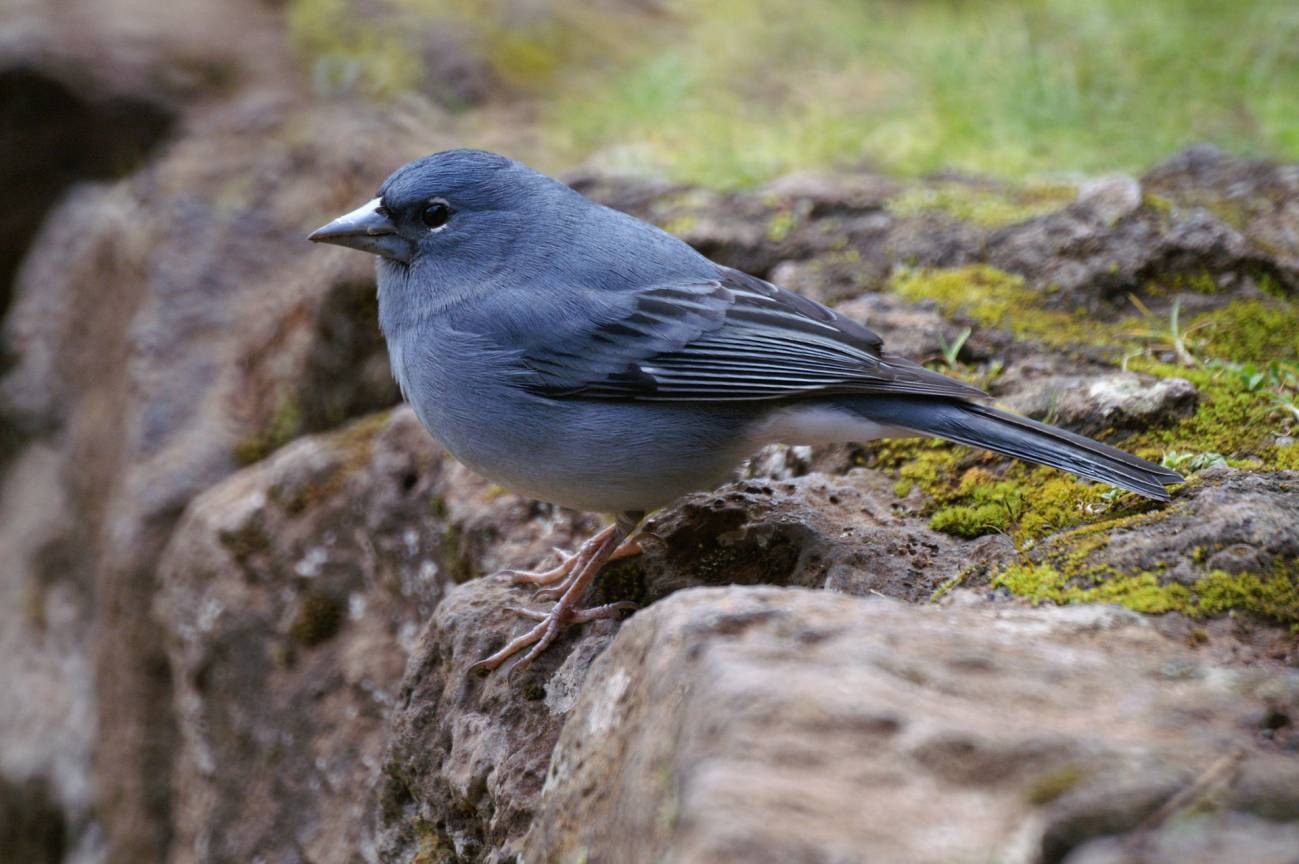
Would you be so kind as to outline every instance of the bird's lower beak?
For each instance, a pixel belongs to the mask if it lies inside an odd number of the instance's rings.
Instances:
[[[310,241],[328,243],[353,248],[404,263],[409,263],[413,252],[411,244],[397,233],[397,229],[389,218],[381,209],[380,198],[375,198],[364,205],[316,230],[307,237]]]

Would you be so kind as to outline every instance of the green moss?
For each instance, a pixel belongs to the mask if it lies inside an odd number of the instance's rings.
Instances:
[[[310,591],[302,597],[298,612],[290,626],[289,634],[294,641],[304,647],[312,647],[322,643],[333,637],[340,629],[345,619],[345,607],[342,599],[330,593],[319,591]]]
[[[1116,327],[1094,319],[1081,308],[1071,312],[1046,308],[1044,295],[1028,286],[1023,278],[985,265],[972,265],[958,268],[926,269],[901,268],[890,279],[890,290],[911,301],[935,301],[946,316],[965,318],[982,325],[1007,330],[1019,338],[1030,338],[1055,347],[1087,346],[1118,346],[1120,339]]]
[[[1299,444],[1292,443],[1284,446],[1276,446],[1272,448],[1270,456],[1271,466],[1279,470],[1299,470]]]
[[[768,220],[766,233],[767,239],[777,244],[784,240],[799,223],[799,216],[791,210],[779,210]]]
[[[1278,563],[1270,572],[1233,574],[1220,570],[1207,571],[1190,584],[1168,580],[1158,562],[1148,568],[1130,572],[1119,571],[1099,557],[1115,531],[1156,524],[1168,516],[1167,508],[1107,519],[1052,536],[1031,553],[1034,559],[1014,564],[993,577],[992,583],[1037,603],[1115,603],[1145,614],[1176,612],[1192,617],[1207,617],[1233,611],[1247,612],[1283,623],[1299,623],[1299,561],[1290,560]],[[1205,559],[1206,551],[1198,548],[1189,557],[1198,563]]]
[[[372,95],[393,95],[415,89],[424,73],[417,44],[411,38],[401,17],[391,14],[393,8],[384,6],[377,13],[373,8],[363,15],[350,0],[290,0],[286,15],[290,40],[317,91],[328,94],[358,91]]]
[[[1061,348],[1101,346],[1128,369],[1158,378],[1183,377],[1196,386],[1200,397],[1195,412],[1117,442],[1123,449],[1191,474],[1220,463],[1250,469],[1299,469],[1299,445],[1281,443],[1299,430],[1299,303],[1276,296],[1231,301],[1189,320],[1134,315],[1114,322],[1094,321],[1048,307],[1049,296],[1033,291],[1020,278],[981,265],[947,270],[904,270],[894,275],[891,288],[909,300],[933,299],[945,313]],[[1239,610],[1299,625],[1298,562],[1289,561],[1272,572],[1236,574],[1210,570],[1188,585],[1166,580],[1158,567],[1127,573],[1096,563],[1114,531],[1165,518],[1165,507],[1057,471],[1012,462],[981,452],[933,441],[910,440],[878,443],[865,452],[867,464],[895,473],[897,494],[923,493],[922,507],[933,529],[967,537],[1000,530],[1032,556],[998,574],[993,582],[1034,601],[1060,603],[1113,602],[1150,615],[1176,611],[1196,618]],[[1215,294],[1219,285],[1206,274],[1179,277],[1149,292]],[[1202,567],[1213,551],[1200,549],[1193,556]],[[1182,363],[1173,343],[1183,347]]]
[[[438,832],[434,825],[423,819],[416,819],[412,824],[412,832],[416,839],[416,849],[410,864],[446,864],[454,859],[454,855],[443,846]]]
[[[1298,398],[1299,362],[1299,305],[1281,300],[1238,300],[1198,317],[1187,325],[1187,345],[1199,364],[1191,368],[1146,355],[1132,357],[1128,368],[1158,377],[1184,377],[1196,386],[1201,397],[1195,414],[1171,427],[1147,430],[1132,440],[1135,446],[1162,451],[1221,454],[1230,464],[1251,464],[1261,468],[1293,468],[1299,466],[1294,446],[1277,446],[1276,439],[1295,427],[1295,418],[1283,405]]]
[[[1026,791],[1026,800],[1032,805],[1041,806],[1056,800],[1078,785],[1088,774],[1078,764],[1070,762],[1046,773],[1037,778]]]
[[[1038,602],[1067,603],[1116,603],[1144,613],[1156,614],[1174,611],[1188,611],[1192,596],[1188,588],[1176,583],[1162,586],[1155,574],[1143,573],[1127,576],[1096,572],[1082,585],[1075,584],[1075,578],[1047,563],[1014,565],[993,578],[992,585],[1009,589],[1012,593]]]
[[[1219,570],[1212,571],[1195,585],[1200,610],[1206,614],[1217,614],[1237,609],[1244,609],[1280,621],[1292,623],[1299,622],[1299,571],[1293,565],[1288,568],[1279,566],[1274,573],[1262,577],[1250,573],[1232,574]]]
[[[302,414],[297,402],[289,398],[282,398],[276,410],[265,427],[250,434],[237,442],[234,447],[234,456],[237,464],[246,465],[259,461],[300,434],[302,427]]]
[[[910,300],[934,300],[946,315],[969,319],[979,324],[1008,330],[1016,336],[1067,350],[1080,347],[1105,349],[1128,369],[1161,378],[1184,377],[1197,387],[1201,398],[1194,415],[1166,426],[1150,429],[1123,443],[1124,448],[1159,461],[1166,453],[1221,454],[1229,464],[1242,463],[1267,468],[1294,467],[1299,459],[1291,449],[1276,446],[1275,440],[1295,427],[1299,410],[1299,304],[1275,298],[1238,300],[1179,324],[1175,338],[1170,320],[1145,320],[1129,317],[1109,323],[1078,314],[1047,308],[1044,295],[1030,289],[1021,278],[981,265],[950,269],[897,271],[890,282],[892,290]],[[1178,363],[1171,346],[1174,338],[1180,339],[1195,365]]]
[[[1220,570],[1211,571],[1189,586],[1176,582],[1164,582],[1158,573],[1117,574],[1104,568],[1078,567],[1076,562],[1061,569],[1052,563],[1017,564],[995,576],[992,584],[1034,601],[1062,604],[1087,603],[1115,603],[1145,614],[1178,612],[1191,617],[1206,617],[1233,611],[1243,611],[1283,623],[1299,623],[1299,588],[1292,563],[1268,575],[1227,573]]]
[[[930,527],[937,531],[967,538],[972,538],[999,531],[1003,531],[1010,525],[1010,517],[1005,507],[991,503],[967,505],[952,505],[938,509],[930,519]]]
[[[967,183],[948,182],[927,186],[913,186],[886,202],[886,208],[897,216],[908,217],[930,212],[942,212],[958,220],[989,228],[997,228],[1026,221],[1061,209],[1076,197],[1076,190],[1073,186],[1031,185],[1020,187],[997,187]]]
[[[1206,356],[1242,363],[1266,364],[1274,360],[1299,361],[1299,306],[1280,300],[1247,299],[1239,300],[1196,319],[1192,326],[1202,327],[1197,334],[1199,352]]]
[[[866,453],[865,463],[896,474],[895,493],[904,497],[916,489],[924,494],[923,511],[929,513],[931,528],[965,538],[1003,531],[1019,543],[1110,515],[1134,513],[1152,505],[1135,495],[1122,494],[1053,469],[1008,460],[983,451],[931,439],[904,439],[876,443]]]

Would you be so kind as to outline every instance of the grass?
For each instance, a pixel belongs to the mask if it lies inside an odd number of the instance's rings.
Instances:
[[[669,3],[674,21],[637,61],[597,79],[575,81],[554,102],[547,118],[552,138],[576,156],[613,147],[634,163],[648,163],[682,180],[724,187],[748,185],[797,168],[867,160],[904,174],[952,168],[1006,176],[1067,172],[1138,171],[1191,142],[1206,141],[1243,152],[1299,157],[1299,5],[1283,0],[1234,4],[1222,2],[1083,0],[936,2],[809,0],[794,13],[776,0],[706,4]]]
[[[1147,0],[808,0],[795,9],[777,0],[720,0],[713,2],[527,4],[512,0],[288,0],[289,31],[310,77],[322,90],[391,95],[417,89],[447,105],[446,84],[431,73],[428,51],[435,34],[455,34],[458,47],[488,70],[502,91],[529,104],[542,142],[517,155],[552,168],[595,157],[616,167],[658,171],[676,179],[721,188],[750,186],[791,170],[869,162],[896,173],[925,173],[948,168],[1012,177],[1141,170],[1191,142],[1205,141],[1242,153],[1299,159],[1299,5],[1287,0]]]

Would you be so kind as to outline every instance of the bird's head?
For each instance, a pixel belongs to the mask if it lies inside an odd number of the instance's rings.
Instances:
[[[450,270],[465,276],[480,276],[506,261],[517,260],[521,248],[535,248],[537,243],[519,243],[524,236],[541,239],[543,246],[564,233],[580,197],[566,186],[505,157],[479,150],[459,149],[440,152],[408,163],[389,176],[373,199],[311,233],[308,239],[367,251],[400,268],[430,269],[445,277]]]

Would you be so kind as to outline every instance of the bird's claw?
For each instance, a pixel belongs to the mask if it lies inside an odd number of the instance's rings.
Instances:
[[[617,618],[624,612],[635,611],[639,605],[630,601],[620,601],[583,609],[568,608],[561,602],[547,612],[514,606],[504,607],[508,611],[537,622],[536,626],[512,640],[495,653],[471,665],[468,670],[471,674],[480,671],[493,671],[505,663],[508,659],[526,648],[531,648],[519,661],[518,666],[526,665],[542,653],[557,637],[565,626]]]
[[[511,606],[510,611],[538,623],[531,629],[513,639],[498,651],[471,666],[470,672],[495,670],[516,653],[528,649],[518,665],[529,663],[551,644],[564,626],[615,617],[624,611],[635,608],[635,604],[625,601],[584,609],[574,608],[586,593],[593,578],[611,558],[639,552],[639,547],[633,544],[622,544],[627,529],[615,523],[600,531],[586,542],[575,555],[569,555],[557,568],[542,574],[512,574],[517,582],[520,576],[533,577],[524,581],[546,583],[542,580],[549,580],[553,586],[541,592],[557,599],[553,607],[547,612]],[[563,575],[551,580],[551,575],[562,570]]]
[[[500,571],[499,575],[509,578],[515,584],[551,585],[564,580],[571,572],[577,559],[578,555],[555,546],[554,550],[560,557],[559,563],[554,567],[546,570],[528,571],[509,569]]]

